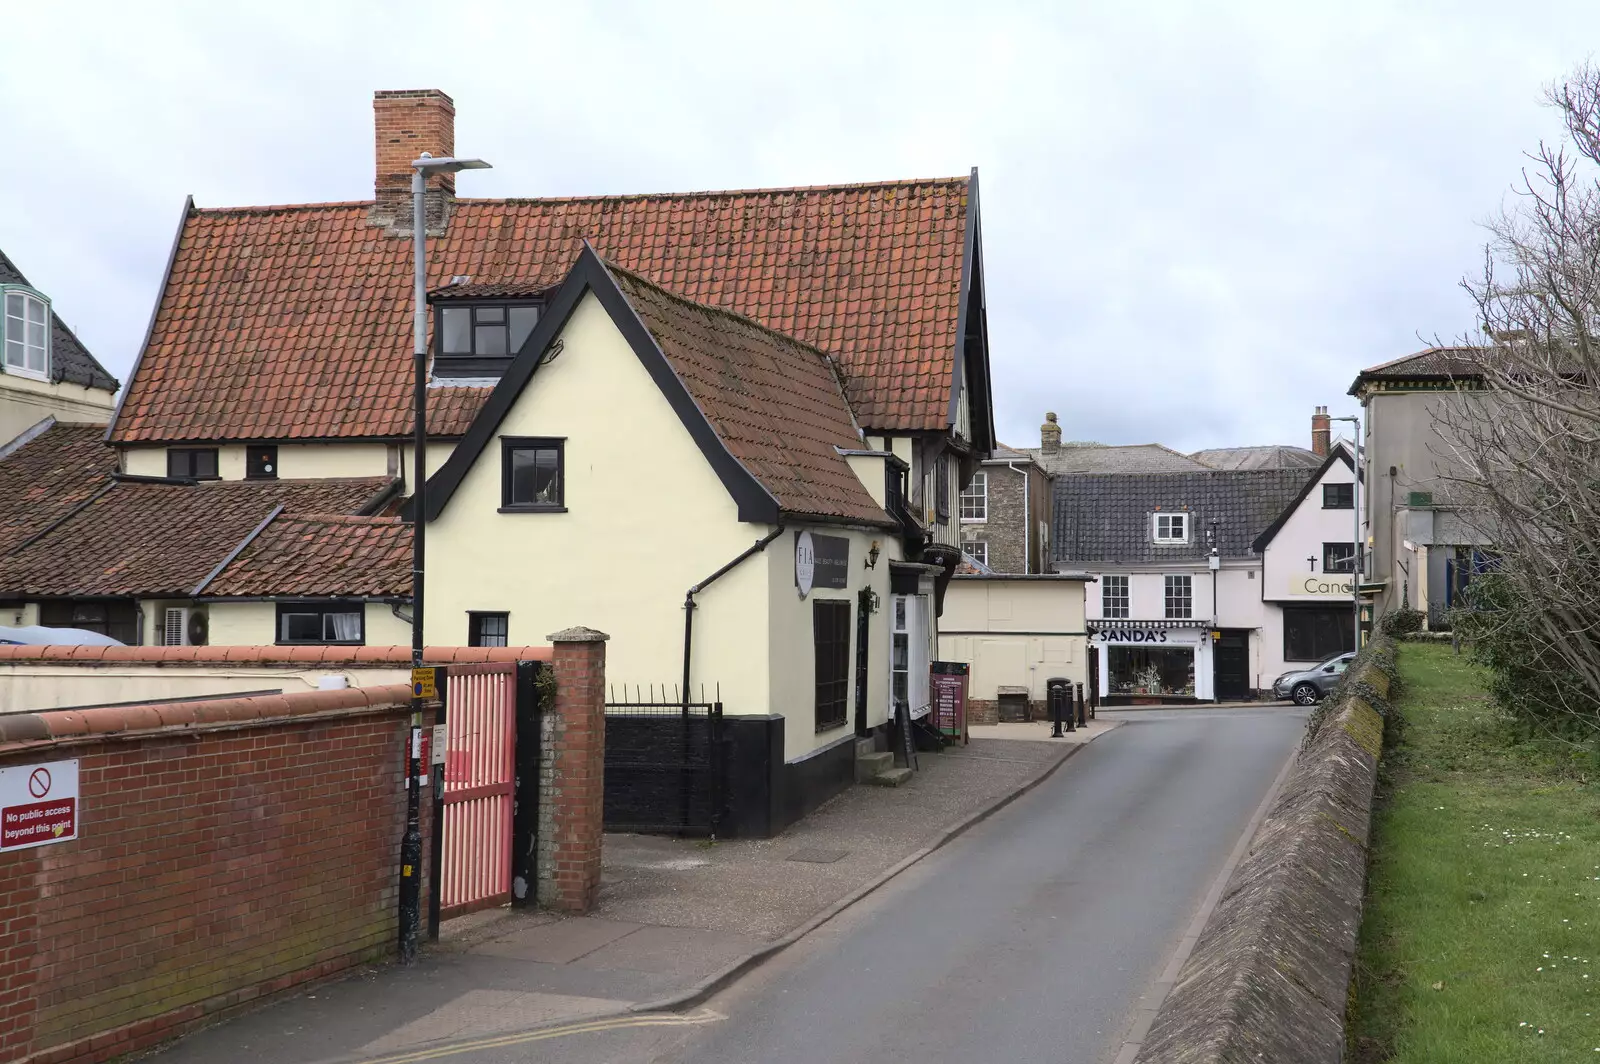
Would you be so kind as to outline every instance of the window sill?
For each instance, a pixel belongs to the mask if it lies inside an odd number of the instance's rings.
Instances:
[[[51,383],[49,371],[37,371],[7,364],[0,368],[5,375],[12,376],[44,383]]]
[[[987,523],[987,517],[981,517],[973,518],[963,517],[959,519],[961,524],[983,524]]]
[[[274,645],[287,647],[306,646],[366,646],[364,640],[348,641],[289,641],[277,640]]]
[[[548,505],[522,504],[499,507],[498,512],[503,514],[524,513],[564,513],[569,512],[564,505]]]
[[[848,719],[835,723],[829,723],[816,725],[815,734],[821,735],[844,728],[848,725]]]

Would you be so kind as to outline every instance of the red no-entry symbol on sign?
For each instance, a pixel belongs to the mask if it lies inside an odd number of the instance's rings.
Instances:
[[[28,779],[28,789],[31,795],[36,798],[44,798],[49,792],[52,780],[50,773],[46,768],[41,767],[34,770]]]

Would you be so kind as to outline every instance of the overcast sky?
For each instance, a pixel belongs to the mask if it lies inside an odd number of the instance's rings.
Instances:
[[[8,4],[0,41],[0,137],[14,161],[0,168],[0,244],[112,372],[125,380],[142,339],[186,193],[207,207],[371,198],[373,89],[440,87],[457,101],[457,149],[496,164],[457,183],[463,196],[538,196],[782,186],[980,172],[996,413],[1003,441],[1034,446],[1044,411],[1058,411],[1066,438],[1197,447],[1274,442],[1308,444],[1311,408],[1354,409],[1345,392],[1357,370],[1472,327],[1458,280],[1480,257],[1481,221],[1503,203],[1527,150],[1556,131],[1540,90],[1587,57],[1600,37],[1600,3],[1443,1],[1314,4],[1226,2],[870,4],[432,2],[74,3]]]

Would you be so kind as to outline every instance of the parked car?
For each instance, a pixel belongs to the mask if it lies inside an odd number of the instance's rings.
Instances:
[[[38,626],[16,627],[0,627],[0,645],[66,645],[121,646],[126,645],[118,640],[102,634],[82,629]]]
[[[1273,686],[1274,697],[1280,699],[1292,699],[1297,705],[1308,706],[1316,704],[1332,690],[1356,656],[1354,652],[1347,652],[1328,659],[1310,669],[1285,673],[1275,680]]]

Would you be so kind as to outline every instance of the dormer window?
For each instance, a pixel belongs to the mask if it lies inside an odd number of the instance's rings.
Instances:
[[[532,332],[538,320],[540,308],[537,304],[477,304],[440,307],[439,354],[446,357],[510,357],[515,355]]]
[[[1155,543],[1168,545],[1189,543],[1189,522],[1187,513],[1157,513],[1153,515],[1153,538]]]
[[[4,315],[0,322],[0,333],[4,337],[4,372],[45,380],[49,380],[50,334],[50,311],[48,299],[30,289],[8,286],[4,291]]]

